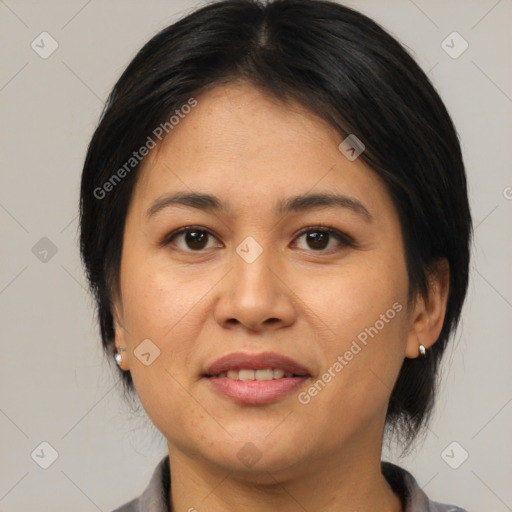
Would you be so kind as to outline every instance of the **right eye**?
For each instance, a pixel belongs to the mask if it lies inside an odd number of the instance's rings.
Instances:
[[[207,248],[209,238],[215,238],[213,234],[209,231],[201,227],[190,226],[174,232],[167,236],[162,243],[162,245],[167,246],[172,244],[176,246],[181,250],[188,252],[199,252]]]

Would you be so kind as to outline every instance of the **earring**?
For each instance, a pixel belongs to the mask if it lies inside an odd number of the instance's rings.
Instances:
[[[116,354],[115,355],[115,359],[118,365],[120,366],[122,362],[122,354],[118,353]],[[124,352],[126,351],[125,347],[117,347],[117,350],[120,352]]]
[[[422,358],[425,358],[426,356],[426,351],[425,347],[421,344],[419,346],[419,351]]]

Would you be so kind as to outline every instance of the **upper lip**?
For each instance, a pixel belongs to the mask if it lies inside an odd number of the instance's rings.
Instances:
[[[206,368],[204,375],[211,376],[230,370],[251,369],[255,370],[272,368],[273,369],[281,369],[296,375],[309,375],[308,370],[292,359],[276,353],[268,352],[256,354],[251,354],[238,352],[226,355],[218,359]]]

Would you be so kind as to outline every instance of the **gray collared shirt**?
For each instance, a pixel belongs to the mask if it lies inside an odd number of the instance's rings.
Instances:
[[[400,467],[387,462],[382,462],[382,472],[392,488],[402,499],[404,512],[466,512],[463,508],[431,501],[421,489],[412,475]],[[113,512],[170,512],[169,493],[170,478],[169,457],[167,454],[159,463],[155,469],[148,485],[140,496],[115,509]],[[189,510],[195,511],[192,505]]]

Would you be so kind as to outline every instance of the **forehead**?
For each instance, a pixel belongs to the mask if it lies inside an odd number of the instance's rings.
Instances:
[[[360,158],[350,162],[337,148],[343,139],[334,128],[298,103],[284,103],[247,84],[219,86],[196,98],[197,104],[144,160],[137,184],[136,196],[146,203],[169,191],[201,191],[224,196],[227,207],[236,202],[248,208],[296,194],[322,190],[351,195],[370,203],[377,201],[386,192],[380,179]]]

